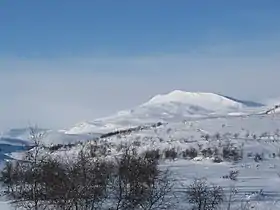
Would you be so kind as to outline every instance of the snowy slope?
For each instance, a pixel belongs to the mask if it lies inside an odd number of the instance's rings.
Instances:
[[[259,110],[259,107],[251,107],[239,100],[213,93],[189,92],[176,90],[169,93],[155,96],[145,103],[130,110],[122,111],[115,114],[115,115],[87,122],[80,123],[69,129],[56,131],[45,129],[38,129],[45,133],[44,137],[42,141],[45,145],[58,144],[65,144],[88,140],[98,137],[102,134],[122,129],[121,130],[142,125],[153,124],[159,122],[164,122],[173,123],[182,122],[188,120],[212,118],[223,116],[233,116],[247,115],[251,113],[260,113],[268,108]],[[31,143],[29,139],[29,128],[21,128],[19,129],[11,129],[10,131],[2,133],[0,141],[4,144],[24,145],[28,145]]]
[[[225,97],[213,93],[193,92],[186,92],[178,90],[176,90],[164,95],[158,95],[152,98],[151,100],[144,104],[145,105],[163,104],[175,102],[173,103],[179,103],[192,106],[200,107],[207,110],[212,111],[217,111],[232,110],[239,109],[243,107],[243,104],[237,102],[229,99]]]
[[[179,153],[190,148],[206,148],[213,147],[228,141],[242,147],[244,151],[244,157],[240,162],[234,163],[230,162],[214,163],[208,158],[203,159],[199,153],[199,158],[191,160],[180,158],[174,161],[162,161],[160,166],[169,168],[174,178],[176,188],[174,193],[180,192],[182,186],[186,186],[195,178],[207,177],[210,182],[218,184],[224,188],[226,195],[229,191],[230,182],[222,177],[232,170],[237,170],[241,173],[235,184],[238,190],[235,196],[237,206],[244,199],[249,202],[250,208],[262,210],[271,209],[279,209],[280,204],[276,202],[280,199],[279,180],[280,168],[280,115],[264,114],[254,114],[271,107],[251,107],[237,101],[213,93],[191,93],[179,91],[175,91],[168,94],[156,96],[149,101],[131,110],[120,112],[113,116],[79,124],[69,130],[51,131],[46,133],[45,143],[59,142],[64,143],[85,139],[116,129],[122,129],[150,122],[167,121],[168,123],[150,129],[140,130],[123,135],[116,135],[100,139],[99,144],[108,146],[109,156],[118,154],[118,149],[121,144],[127,142],[136,144],[140,152],[149,149],[158,149],[162,151],[173,148]],[[50,155],[64,158],[66,154],[70,156],[76,154],[83,148],[89,148],[95,141],[89,141],[82,145],[77,145],[66,151],[62,149]],[[255,152],[264,155],[263,161],[255,162],[254,157]],[[174,209],[188,209],[183,204],[187,202],[183,196],[183,201]],[[265,195],[259,198],[254,195],[262,189]],[[13,153],[12,157],[18,157],[19,153]],[[205,140],[205,134],[210,136],[209,140]],[[216,138],[218,133],[221,138]],[[176,194],[180,198],[180,194]]]
[[[250,107],[242,103],[214,93],[190,92],[176,90],[167,94],[161,95],[157,95],[147,102],[130,110],[120,112],[115,115],[105,118],[98,119],[91,122],[83,122],[78,124],[66,131],[67,134],[101,133],[105,133],[117,129],[121,129],[150,123],[154,123],[159,121],[164,122],[175,122],[185,120],[191,118],[201,118],[225,115],[238,115],[249,112]]]
[[[43,129],[39,129],[35,131],[38,132],[42,133],[42,137],[40,140],[41,143],[46,146],[57,144],[70,144],[82,141],[90,140],[100,136],[102,134],[68,134],[64,132],[66,131],[60,130],[56,131],[56,130]],[[9,153],[11,149],[6,149],[8,145],[16,149],[19,148],[22,150],[21,148],[27,146],[32,146],[33,144],[32,140],[30,138],[30,128],[15,128],[17,129],[12,129],[5,132],[0,136],[0,153]]]
[[[266,111],[266,114],[273,114],[271,115],[275,114],[279,114],[280,112],[280,105],[278,105]]]
[[[213,118],[198,119],[194,118],[186,122],[171,122],[153,129],[141,130],[121,136],[117,135],[101,139],[97,142],[108,147],[108,156],[118,154],[120,145],[126,143],[135,145],[139,152],[143,152],[147,150],[156,149],[163,151],[167,149],[173,149],[180,154],[185,150],[191,148],[212,148],[230,142],[243,148],[243,159],[238,162],[229,162],[215,163],[207,158],[202,158],[201,154],[192,160],[179,158],[178,160],[172,161],[161,161],[161,167],[167,167],[172,173],[176,187],[174,192],[180,199],[182,186],[186,186],[195,178],[207,177],[210,183],[215,183],[223,187],[227,196],[230,191],[231,182],[223,177],[232,170],[238,170],[240,174],[236,183],[237,192],[234,197],[236,201],[233,205],[239,205],[243,200],[248,201],[250,205],[250,209],[257,209],[261,210],[270,209],[279,209],[280,192],[279,187],[280,182],[279,175],[280,166],[279,162],[280,154],[280,115],[265,115],[226,116]],[[90,145],[95,145],[95,142],[88,142],[84,145],[78,145],[70,149],[68,154],[75,155],[82,148],[90,148]],[[179,203],[174,209],[182,210],[187,208],[183,204],[187,202],[183,196],[184,202]],[[264,159],[258,162],[253,159],[256,153],[263,154]],[[65,151],[63,149],[55,154],[59,157],[65,156]],[[210,136],[208,140],[204,139],[205,133]],[[264,191],[264,195],[257,196],[260,191]],[[220,138],[215,137],[218,132],[220,134]],[[241,209],[237,207],[232,209]]]

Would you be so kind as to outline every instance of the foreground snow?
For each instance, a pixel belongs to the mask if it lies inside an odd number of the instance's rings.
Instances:
[[[234,196],[234,204],[237,210],[242,203],[250,206],[255,209],[265,210],[270,209],[279,209],[280,191],[280,163],[279,158],[280,144],[280,134],[278,128],[280,128],[280,115],[253,115],[251,116],[229,116],[217,118],[202,119],[190,121],[164,124],[158,127],[145,130],[140,130],[122,135],[117,135],[100,139],[98,143],[107,145],[110,151],[109,156],[113,156],[119,153],[117,148],[122,144],[139,142],[137,147],[139,152],[149,149],[159,149],[163,151],[166,149],[175,148],[178,152],[191,147],[198,147],[198,143],[203,147],[220,144],[218,142],[230,141],[237,145],[243,145],[244,153],[244,158],[240,161],[236,163],[230,162],[215,163],[210,159],[199,157],[195,159],[191,160],[178,159],[173,161],[166,160],[161,162],[161,167],[169,168],[173,175],[176,185],[175,191],[179,199],[179,204],[175,209],[186,209],[187,201],[183,192],[184,188],[196,178],[201,178],[206,177],[208,181],[220,185],[225,189],[225,193],[228,194],[233,183],[229,179],[222,178],[232,170],[239,170],[239,175],[238,179],[234,184],[237,192]],[[97,143],[89,140],[87,143],[75,146],[70,149],[61,149],[51,154],[61,157],[70,157],[77,154],[80,149]],[[264,160],[259,162],[254,162],[254,153],[263,153]],[[210,136],[209,140],[203,139],[205,134]],[[220,139],[215,139],[218,132],[220,135]]]
[[[103,143],[110,145],[110,149],[111,155],[116,154],[118,145],[128,142],[132,144],[136,141],[140,152],[149,149],[158,149],[163,150],[173,148],[178,152],[191,147],[198,148],[198,144],[205,148],[213,145],[217,145],[221,142],[229,141],[237,145],[242,145],[244,152],[244,157],[240,162],[236,163],[229,162],[215,163],[208,159],[198,158],[195,160],[184,160],[180,159],[173,161],[168,161],[162,162],[161,166],[169,168],[172,172],[178,186],[175,190],[181,195],[181,209],[185,209],[186,200],[181,192],[182,186],[186,186],[196,178],[201,178],[206,177],[209,181],[221,186],[225,189],[226,195],[230,192],[231,181],[222,177],[226,175],[232,170],[238,170],[240,174],[236,183],[234,183],[238,193],[234,197],[236,207],[244,203],[255,209],[280,209],[280,203],[277,202],[280,200],[280,163],[279,159],[280,145],[280,115],[251,115],[249,116],[229,116],[217,118],[200,119],[189,121],[165,124],[157,128],[142,130],[128,134],[124,136],[113,136],[108,138],[100,139]],[[254,156],[256,153],[263,154],[264,160],[259,162],[254,162]],[[210,140],[206,141],[203,137],[206,133],[210,136]],[[215,138],[218,132],[221,136],[219,140]],[[77,150],[79,146],[71,150]],[[87,143],[92,145],[92,142]]]

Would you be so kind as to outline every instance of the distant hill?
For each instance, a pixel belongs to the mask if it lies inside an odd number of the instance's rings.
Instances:
[[[237,99],[232,97],[220,95],[222,96],[234,101],[235,101],[239,103],[241,103],[249,107],[262,107],[266,105],[258,102],[243,100]]]
[[[129,110],[121,111],[114,115],[107,117],[98,119],[88,122],[82,122],[64,132],[68,134],[102,133],[112,132],[117,130],[135,127],[149,123],[164,122],[174,122],[183,121],[192,118],[200,118],[231,115],[242,115],[247,113],[249,107],[261,107],[263,104],[255,102],[235,99],[235,98],[219,95],[219,94],[203,92],[188,92],[179,90],[175,90],[169,93],[157,95],[150,99],[149,101]]]

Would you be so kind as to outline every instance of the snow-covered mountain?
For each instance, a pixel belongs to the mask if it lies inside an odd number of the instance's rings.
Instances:
[[[119,112],[111,116],[98,119],[88,122],[82,122],[68,129],[55,131],[46,129],[41,129],[39,130],[45,133],[43,141],[44,145],[57,144],[64,144],[73,143],[78,141],[82,141],[98,137],[103,134],[117,130],[121,130],[134,127],[141,125],[153,124],[159,122],[165,122],[169,123],[202,118],[209,118],[225,116],[234,116],[247,115],[251,113],[263,113],[270,108],[262,107],[262,104],[252,102],[244,101],[221,95],[212,93],[194,92],[188,92],[177,90],[168,93],[154,96],[148,101],[132,109]],[[23,128],[21,129],[11,129],[10,131],[2,133],[0,143],[16,145],[30,145],[29,134],[29,128]]]
[[[190,114],[200,114],[200,113],[204,114],[205,112],[209,113],[222,112],[235,111],[243,108],[244,104],[227,98],[227,97],[212,93],[194,92],[186,92],[178,90],[174,91],[164,95],[158,95],[154,97],[146,103],[141,106],[155,106],[160,105],[160,106],[168,104],[173,104],[187,106],[191,110]]]
[[[136,126],[149,123],[162,122],[176,122],[193,118],[199,118],[232,115],[241,115],[249,112],[258,105],[261,106],[261,104],[252,102],[248,103],[228,97],[213,93],[193,92],[187,92],[179,90],[176,90],[166,94],[157,95],[149,100],[149,101],[133,109],[120,112],[112,116],[95,120],[91,122],[83,122],[76,125],[64,133],[71,134],[100,133],[104,133],[112,131],[116,129],[122,129]]]

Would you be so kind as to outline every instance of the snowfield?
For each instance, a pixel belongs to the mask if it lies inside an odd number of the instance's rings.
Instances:
[[[149,150],[159,150],[163,157],[169,149],[174,151],[178,154],[174,159],[162,158],[160,167],[169,169],[172,173],[175,186],[174,190],[178,198],[178,203],[175,209],[186,209],[187,200],[183,191],[185,186],[189,184],[196,178],[206,178],[210,182],[220,185],[228,195],[233,185],[236,190],[234,201],[235,209],[241,209],[241,205],[248,205],[252,209],[269,210],[280,208],[280,115],[278,111],[263,114],[272,107],[260,106],[250,106],[239,101],[235,101],[219,95],[210,93],[192,93],[180,91],[174,91],[168,94],[156,96],[149,101],[131,110],[119,112],[115,115],[90,122],[83,122],[71,128],[59,131],[51,131],[45,141],[47,146],[57,143],[63,144],[74,143],[70,148],[59,148],[53,151],[46,149],[46,153],[59,157],[76,155],[81,148],[89,148],[93,145],[105,146],[105,150],[101,155],[110,157],[119,154],[121,146],[126,144],[133,145],[139,153]],[[228,144],[242,152],[242,157],[236,161],[229,161],[224,159],[218,163],[213,161],[214,155],[206,157],[203,152],[209,148],[216,148],[217,156],[222,156],[222,151]],[[232,181],[224,177],[232,170],[240,171],[237,181]],[[192,158],[184,156],[184,152],[193,148],[197,151],[196,157]],[[17,159],[23,151],[9,151],[5,156]],[[8,209],[7,203],[3,201],[0,205],[0,209]],[[102,135],[112,131],[111,135]],[[122,132],[113,132],[117,130],[122,130]],[[162,123],[156,125],[157,121]]]

